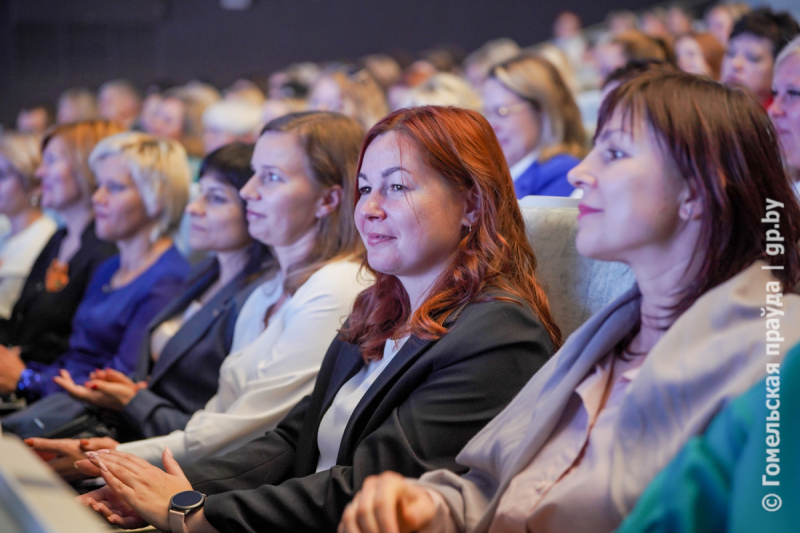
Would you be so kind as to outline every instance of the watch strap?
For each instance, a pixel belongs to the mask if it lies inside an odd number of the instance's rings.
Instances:
[[[169,522],[171,533],[189,533],[188,529],[185,522],[186,514],[184,511],[180,511],[173,509],[169,509]]]

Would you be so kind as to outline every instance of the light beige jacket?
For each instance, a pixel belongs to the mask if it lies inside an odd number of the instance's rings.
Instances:
[[[800,295],[788,294],[781,298],[782,306],[780,356],[766,356],[766,319],[761,310],[766,307],[767,283],[775,280],[770,271],[760,268],[766,263],[756,262],[741,273],[703,295],[680,317],[650,351],[637,377],[625,394],[615,432],[612,460],[611,495],[620,521],[631,511],[642,491],[691,436],[702,432],[715,414],[732,398],[744,392],[766,374],[766,364],[780,361],[788,350],[800,341]],[[630,331],[639,316],[640,294],[636,286],[592,317],[571,336],[559,351],[529,382],[507,408],[470,441],[456,459],[472,469],[463,478],[443,469],[422,476],[420,483],[437,490],[444,496],[459,531],[484,532],[488,530],[501,496],[514,476],[526,467],[550,436],[574,390],[596,363]]]

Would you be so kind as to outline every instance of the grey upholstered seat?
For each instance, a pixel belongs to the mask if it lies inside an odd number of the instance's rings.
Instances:
[[[597,261],[580,256],[575,247],[575,237],[577,229],[577,200],[541,197],[526,197],[520,204],[525,221],[528,238],[537,257],[537,277],[547,293],[554,318],[561,329],[565,339],[590,316],[632,286],[635,280],[629,268],[625,264]]]

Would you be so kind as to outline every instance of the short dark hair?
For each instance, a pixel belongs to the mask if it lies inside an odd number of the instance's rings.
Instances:
[[[208,154],[203,160],[200,167],[199,175],[203,176],[207,173],[211,173],[221,180],[240,190],[253,174],[251,167],[251,161],[255,145],[239,142],[233,142],[217,149]]]
[[[735,23],[731,32],[730,40],[742,34],[748,34],[767,39],[773,43],[773,58],[777,56],[783,47],[796,36],[800,33],[800,26],[794,18],[787,12],[774,13],[770,8],[765,7],[753,11],[745,15]]]

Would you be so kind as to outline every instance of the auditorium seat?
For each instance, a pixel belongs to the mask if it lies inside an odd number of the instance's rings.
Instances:
[[[537,257],[537,276],[548,296],[553,317],[560,328],[565,339],[594,313],[632,286],[634,282],[633,274],[626,265],[589,259],[579,255],[575,247],[575,237],[577,229],[578,199],[528,196],[520,200],[520,205],[525,222],[527,235]]]

